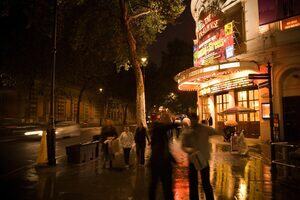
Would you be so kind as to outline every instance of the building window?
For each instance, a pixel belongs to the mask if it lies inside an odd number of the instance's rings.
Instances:
[[[229,101],[229,95],[227,94],[220,94],[222,95],[217,95],[216,98],[216,109],[217,113],[219,113],[227,109],[228,109]],[[217,121],[220,121],[227,120],[227,116],[226,115],[222,116],[221,115],[217,115]]]
[[[259,121],[259,107],[258,90],[250,90],[246,91],[242,91],[238,92],[238,106],[241,106],[246,108],[250,108],[256,110],[256,112],[252,112],[238,115],[238,120],[241,121]]]
[[[208,101],[209,97],[203,97],[202,100],[202,106],[201,104],[202,112],[202,120],[204,120],[208,118],[210,113],[209,110],[209,105]]]

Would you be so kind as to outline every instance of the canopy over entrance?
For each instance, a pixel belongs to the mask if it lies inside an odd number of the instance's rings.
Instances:
[[[178,88],[183,91],[199,91],[200,95],[210,94],[226,90],[248,86],[254,85],[253,81],[248,78],[248,74],[259,73],[258,65],[254,62],[239,61],[237,62],[229,62],[206,66],[197,67],[193,67],[181,72],[175,76],[175,79],[178,83]]]

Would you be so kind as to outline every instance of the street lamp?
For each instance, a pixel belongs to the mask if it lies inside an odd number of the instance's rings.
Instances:
[[[103,92],[103,88],[99,88],[99,92],[102,93]]]
[[[143,71],[143,77],[145,83],[145,68],[147,64],[147,58],[146,57],[142,57],[141,60],[141,67]]]
[[[55,146],[56,137],[55,132],[55,103],[54,105],[55,99],[55,77],[56,63],[57,33],[57,20],[58,16],[57,9],[58,5],[57,4],[57,0],[55,0],[54,3],[54,21],[53,42],[53,59],[52,74],[51,91],[50,108],[50,112],[49,121],[50,121],[49,125],[47,129],[47,144],[48,164],[50,166],[54,166],[56,165]]]

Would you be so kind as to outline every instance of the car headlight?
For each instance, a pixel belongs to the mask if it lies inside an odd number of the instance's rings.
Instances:
[[[42,136],[43,132],[42,130],[39,130],[35,131],[29,131],[24,133],[24,135],[28,136],[31,135],[37,135]]]

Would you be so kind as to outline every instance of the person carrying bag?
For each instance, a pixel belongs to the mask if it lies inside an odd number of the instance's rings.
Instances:
[[[210,159],[210,145],[208,140],[210,135],[214,134],[215,130],[212,128],[202,124],[198,124],[198,116],[195,114],[191,114],[190,117],[191,125],[185,127],[183,131],[182,148],[188,154],[189,162],[189,169],[188,173],[189,177],[190,200],[199,200],[198,183],[198,171],[200,171],[202,182],[203,189],[207,200],[213,200],[214,198],[212,187],[210,183],[210,177],[209,179],[210,171],[209,164],[208,160]]]

